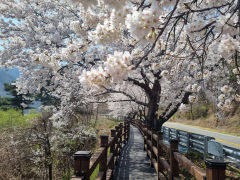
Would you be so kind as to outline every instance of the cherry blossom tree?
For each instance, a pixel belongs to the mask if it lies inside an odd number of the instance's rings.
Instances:
[[[99,22],[92,30],[88,32],[88,38],[96,44],[106,47],[111,47],[110,52],[102,61],[99,65],[89,70],[82,73],[80,77],[80,82],[88,87],[97,88],[105,93],[122,93],[126,97],[125,101],[129,100],[147,107],[148,109],[146,120],[148,125],[157,129],[177,112],[180,107],[186,104],[197,102],[197,95],[200,91],[206,93],[210,99],[216,99],[216,103],[219,109],[227,112],[231,109],[233,101],[239,101],[238,89],[239,77],[238,60],[239,62],[239,1],[182,1],[178,0],[174,1],[165,1],[151,0],[130,2],[122,1],[115,1],[117,2],[100,0],[98,6],[91,0],[86,4],[81,1],[74,1],[75,5],[84,7],[86,12],[90,11],[93,12],[101,6],[106,7],[101,11],[105,16],[104,22]],[[128,87],[128,84],[138,86],[145,94],[147,98],[147,102],[139,101],[128,93],[118,88],[116,90],[116,84],[120,84],[124,87]],[[159,106],[164,106],[165,109],[159,116],[158,113]],[[209,88],[210,84],[214,89]],[[230,76],[234,76],[231,81]]]
[[[73,111],[79,107],[80,103],[83,103],[82,95],[88,93],[82,93],[78,90],[81,89],[81,85],[78,81],[78,69],[68,68],[66,67],[73,67],[74,63],[78,64],[74,59],[74,53],[78,51],[82,48],[81,40],[72,29],[72,22],[79,20],[80,14],[78,9],[70,6],[66,2],[54,1],[36,0],[32,1],[25,0],[21,1],[1,1],[0,4],[1,19],[0,44],[1,48],[0,57],[0,67],[18,67],[22,73],[16,84],[20,94],[40,94],[44,95],[49,94],[57,100],[53,104],[56,108],[57,113],[56,116],[61,117],[72,114]],[[71,58],[71,59],[66,63],[65,59]]]
[[[100,102],[121,102],[128,105],[134,103],[147,108],[146,121],[149,127],[159,129],[163,123],[170,119],[179,109],[188,104],[197,102],[199,92],[205,93],[206,97],[216,104],[221,111],[230,111],[234,102],[239,100],[239,52],[240,0],[216,0],[212,1],[188,0],[135,0],[131,1],[121,0],[72,0],[71,4],[67,1],[44,1],[36,0],[31,3],[27,1],[1,3],[1,13],[6,19],[2,19],[1,23],[3,27],[0,35],[6,47],[1,53],[1,64],[6,66],[16,64],[22,68],[23,75],[17,84],[21,91],[41,91],[42,87],[61,99],[61,105],[58,109],[57,117],[70,113],[79,106],[84,103],[94,102],[96,96],[108,94]],[[158,111],[160,106],[165,109],[159,116]],[[145,95],[137,97],[139,90]],[[18,9],[10,11],[11,5]],[[34,7],[29,11],[28,6]],[[40,31],[34,30],[40,27]],[[38,39],[33,39],[38,35]]]

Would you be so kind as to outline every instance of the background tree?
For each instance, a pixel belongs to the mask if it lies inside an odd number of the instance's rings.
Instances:
[[[0,109],[6,110],[10,108],[11,106],[11,98],[9,97],[4,97],[0,96]]]
[[[44,111],[42,115],[33,120],[25,127],[2,129],[0,131],[0,146],[1,144],[0,153],[1,151],[0,158],[2,161],[0,163],[0,171],[1,169],[0,179],[60,179],[64,178],[68,179],[71,177],[72,159],[72,154],[79,150],[86,150],[94,147],[96,143],[96,135],[93,129],[78,122],[78,123],[73,124],[69,122],[71,121],[65,122],[58,121],[48,118],[52,116],[51,107],[48,111]]]
[[[29,95],[21,94],[18,93],[16,85],[5,83],[4,84],[4,90],[7,91],[7,95],[8,95],[12,96],[9,98],[10,102],[10,105],[15,108],[20,109],[23,115],[25,109],[29,109],[30,108],[29,105],[30,104],[32,103],[32,100],[29,100],[30,96],[31,95],[27,94]]]

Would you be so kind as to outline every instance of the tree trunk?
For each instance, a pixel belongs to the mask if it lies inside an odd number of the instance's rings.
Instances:
[[[148,127],[157,131],[161,129],[160,123],[158,119],[158,111],[160,99],[161,92],[161,88],[160,84],[158,80],[155,80],[153,86],[150,93],[149,91],[147,94],[147,96],[149,101],[148,106],[147,121],[147,125]]]
[[[96,124],[98,120],[98,116],[99,108],[99,104],[97,104],[96,117],[94,125],[94,129],[96,126]]]
[[[155,129],[153,130],[158,130],[162,127],[159,127],[159,121],[157,115],[158,117],[158,103],[157,98],[151,97],[149,103],[148,107],[147,120],[147,124],[148,128]]]
[[[190,108],[191,120],[194,120],[193,110],[192,105],[193,104],[190,104]]]
[[[52,177],[52,169],[53,171],[52,162],[51,151],[50,146],[51,148],[50,143],[47,135],[47,138],[45,148],[46,160],[48,161],[46,162],[48,169],[48,174],[49,180],[50,180],[54,179]]]
[[[21,106],[21,114],[24,115],[24,108],[25,107]]]
[[[53,163],[49,164],[49,180],[52,180],[52,164]]]

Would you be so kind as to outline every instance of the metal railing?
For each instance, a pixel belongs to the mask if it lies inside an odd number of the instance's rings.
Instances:
[[[223,147],[224,157],[229,160],[231,161],[239,167],[240,167],[240,150],[226,146],[224,145]],[[234,163],[235,162],[237,163]]]
[[[216,157],[216,158],[223,159],[230,162],[239,167],[240,167],[240,150],[223,145],[220,143],[216,142],[214,137],[202,135],[185,131],[167,127],[163,125],[162,129],[164,141],[169,142],[170,139],[177,139],[179,142],[179,151],[183,152],[187,152],[196,151],[204,154],[204,157],[207,157],[208,155],[212,155]]]
[[[194,150],[202,153],[205,155],[207,155],[208,143],[206,143],[210,140],[214,139],[213,137],[207,136],[202,135],[188,132],[171,128],[164,126],[163,125],[162,129],[164,140],[168,141],[171,139],[177,139],[179,142],[180,147],[182,152]]]

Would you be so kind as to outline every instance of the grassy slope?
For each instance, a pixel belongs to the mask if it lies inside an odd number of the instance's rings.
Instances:
[[[170,119],[170,122],[176,122],[188,125],[197,126],[201,128],[222,133],[229,134],[237,136],[240,136],[240,112],[235,112],[237,113],[233,116],[230,116],[225,118],[221,120],[217,120],[214,113],[209,112],[207,116],[205,117],[200,117],[193,120],[186,118],[185,114],[183,113],[177,113],[174,117]]]
[[[19,127],[25,127],[29,125],[29,120],[30,120],[38,116],[38,113],[36,112],[31,112],[31,111],[27,114],[26,115],[22,115],[20,110],[10,109],[6,111],[0,110],[0,129],[6,128]]]

